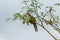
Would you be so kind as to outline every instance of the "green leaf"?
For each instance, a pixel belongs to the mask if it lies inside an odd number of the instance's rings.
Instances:
[[[24,0],[25,2],[29,2],[29,0]]]
[[[57,4],[53,4],[56,6],[60,6],[60,3],[55,3]]]
[[[26,17],[22,16],[21,19],[24,20],[25,18]]]
[[[40,5],[37,7],[41,9]]]
[[[16,20],[18,16],[14,16],[14,22]]]
[[[10,18],[6,18],[5,21],[8,21],[6,22],[10,21]]]
[[[31,1],[37,2],[37,0],[33,0]]]
[[[32,6],[34,7],[34,4],[29,5]]]
[[[29,25],[29,19],[26,20],[27,25]]]
[[[47,8],[49,8],[49,6],[44,7]]]
[[[23,24],[25,24],[25,20],[23,20]]]
[[[22,9],[26,8],[24,7],[26,6],[22,7]]]
[[[44,17],[47,15],[46,13],[42,12],[41,11],[41,16]]]
[[[35,11],[31,8],[32,9],[28,9],[29,12],[33,12]]]
[[[58,21],[59,19],[58,15],[57,17],[56,15],[55,20]]]
[[[15,15],[14,13],[14,22],[18,17],[21,18],[21,17],[20,13],[16,13]]]

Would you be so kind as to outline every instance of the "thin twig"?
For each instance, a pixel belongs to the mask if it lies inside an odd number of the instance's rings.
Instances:
[[[43,28],[45,30],[56,40],[57,40],[46,28],[38,23],[37,24]]]

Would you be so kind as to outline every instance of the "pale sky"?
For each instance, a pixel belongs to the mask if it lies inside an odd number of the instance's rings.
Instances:
[[[40,31],[36,32],[34,30],[33,26],[30,25],[28,26],[26,24],[22,24],[22,22],[20,20],[16,20],[16,21],[9,21],[9,22],[7,22],[5,21],[5,18],[7,18],[7,17],[13,17],[13,14],[17,12],[20,12],[20,8],[22,7],[20,6],[21,5],[20,2],[21,2],[21,0],[0,0],[0,40],[53,40],[53,38],[45,30],[44,31],[43,28],[38,26],[38,30]],[[57,1],[57,0],[39,0],[44,3],[45,5],[50,5],[57,2],[60,2],[59,0]],[[60,35],[58,35],[58,33],[56,31],[52,30],[52,28],[49,26],[50,27],[49,29],[51,33],[53,33],[54,35],[55,36],[59,38],[60,37]],[[60,11],[60,9],[58,7],[56,12],[56,15],[60,16],[59,11]],[[47,28],[48,28],[48,27]],[[50,28],[51,28],[51,29]]]

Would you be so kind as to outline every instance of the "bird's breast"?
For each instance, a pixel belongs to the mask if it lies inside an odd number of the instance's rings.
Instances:
[[[33,23],[31,24],[35,23],[36,19],[35,21],[35,18],[32,17],[29,19],[30,23]]]

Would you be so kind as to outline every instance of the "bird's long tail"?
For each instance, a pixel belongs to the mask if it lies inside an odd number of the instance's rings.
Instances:
[[[36,32],[38,31],[37,25],[34,23],[33,25]]]

